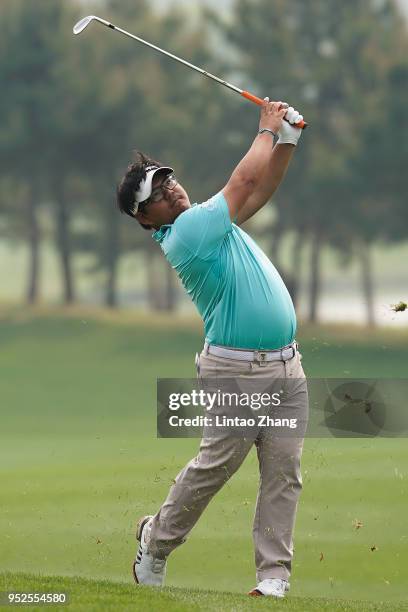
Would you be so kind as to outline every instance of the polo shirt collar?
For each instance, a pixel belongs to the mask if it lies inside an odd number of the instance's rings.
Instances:
[[[164,225],[163,225],[157,230],[152,234],[152,238],[156,241],[160,243],[163,239],[167,231],[171,228],[171,224],[166,224]]]

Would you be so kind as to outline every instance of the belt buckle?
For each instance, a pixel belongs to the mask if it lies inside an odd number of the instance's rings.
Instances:
[[[292,346],[281,351],[281,357],[284,362],[291,360],[295,356],[296,352],[296,349]],[[291,351],[292,354],[287,358],[284,357],[284,353],[288,352],[286,351]]]
[[[267,354],[267,352],[265,351],[257,351],[257,360],[260,366],[265,366],[267,363],[267,358],[266,360]]]

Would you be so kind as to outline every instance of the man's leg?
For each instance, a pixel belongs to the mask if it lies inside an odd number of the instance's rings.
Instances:
[[[214,495],[228,480],[240,466],[247,455],[254,441],[250,439],[225,437],[226,438],[202,438],[199,454],[186,465],[182,471],[178,474],[165,502],[153,519],[149,545],[149,551],[154,557],[163,558],[185,541],[186,536],[195,524]]]
[[[212,498],[222,487],[240,466],[254,443],[254,438],[232,437],[226,432],[224,434],[211,428],[204,428],[203,437],[197,457],[191,460],[177,476],[165,502],[153,519],[149,547],[153,556],[163,558],[183,542]],[[231,361],[209,356],[205,349],[196,361],[198,379],[207,391],[213,391],[218,388],[217,377],[231,377],[252,371],[248,363],[236,363],[231,365]],[[211,412],[233,417],[235,411],[234,407],[222,406],[214,406]]]
[[[272,437],[266,436],[256,442],[260,471],[260,484],[254,521],[253,535],[255,551],[255,559],[258,583],[268,578],[280,578],[285,580],[289,579],[293,554],[293,542],[292,538],[298,499],[302,486],[300,470],[300,459],[304,440],[297,438]]]
[[[298,500],[302,487],[300,464],[303,446],[303,438],[281,435],[271,428],[267,428],[261,434],[256,442],[260,473],[260,484],[254,520],[253,534],[257,575],[257,582],[270,578],[289,579],[293,552],[293,533]],[[285,364],[285,394],[282,406],[286,416],[291,413],[306,424],[308,415],[308,397],[306,381],[298,354],[293,359]]]

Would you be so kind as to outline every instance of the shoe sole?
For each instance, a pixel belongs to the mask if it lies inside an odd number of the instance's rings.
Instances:
[[[143,529],[146,524],[152,517],[151,515],[147,515],[138,520],[136,531],[136,540],[140,542],[141,540],[142,533]],[[136,584],[140,584],[139,583],[136,572],[136,558],[132,565],[132,573],[134,580]]]
[[[250,596],[257,597],[262,597],[266,596],[257,589],[253,589],[252,591],[248,592],[249,597]],[[284,598],[284,595],[274,595],[271,597],[280,598]]]
[[[247,593],[247,595],[256,597],[260,596],[264,596],[264,594],[260,592],[257,588],[256,588],[251,591]],[[290,589],[290,583],[287,583],[285,586],[285,593],[288,593]],[[280,596],[275,596],[275,597],[279,598],[283,598],[286,596],[284,595]]]

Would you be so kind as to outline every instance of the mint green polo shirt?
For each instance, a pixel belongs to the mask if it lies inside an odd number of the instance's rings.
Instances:
[[[170,225],[164,225],[152,235],[159,243],[167,260],[176,271],[184,286],[197,308],[204,322],[206,341],[211,344],[237,348],[266,349],[278,349],[294,341],[296,330],[296,317],[292,300],[279,273],[265,254],[246,232],[231,222],[227,202],[221,191],[204,203],[194,205],[182,214]]]

